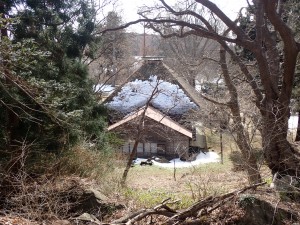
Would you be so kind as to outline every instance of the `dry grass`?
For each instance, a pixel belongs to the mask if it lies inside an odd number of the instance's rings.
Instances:
[[[0,173],[0,177],[1,181],[0,190],[2,196],[0,199],[0,206],[1,216],[5,215],[7,219],[12,221],[24,218],[24,222],[18,224],[26,224],[25,220],[34,221],[46,221],[44,224],[49,224],[47,221],[69,218],[74,207],[79,203],[79,199],[83,194],[84,190],[95,187],[98,190],[103,190],[104,194],[110,195],[116,190],[118,190],[118,186],[119,174],[114,172],[117,167],[116,162],[112,154],[102,152],[89,149],[82,145],[64,152],[63,155],[58,156],[51,154],[43,154],[27,167],[23,167],[16,173]],[[22,163],[26,158],[26,155],[19,159]]]
[[[136,166],[130,170],[127,182],[127,188],[123,192],[126,200],[137,207],[152,207],[168,197],[175,199],[181,199],[182,201],[178,208],[183,208],[202,198],[212,195],[217,195],[238,189],[244,186],[248,185],[247,175],[245,171],[237,171],[233,172],[233,165],[229,158],[230,152],[238,150],[236,145],[228,134],[224,134],[223,137],[224,164],[214,163],[203,164],[199,166],[190,168],[176,169],[174,178],[174,169],[161,168],[153,166],[152,167]],[[220,153],[220,144],[218,134],[211,133],[208,137],[208,146],[217,153]],[[271,181],[271,175],[269,169],[262,164],[261,169],[263,179],[267,181]]]
[[[216,196],[236,190],[248,185],[247,175],[244,171],[232,172],[233,164],[228,158],[228,152],[225,151],[224,164],[216,163],[210,163],[191,168],[176,169],[175,178],[174,177],[174,169],[161,168],[154,166],[143,166],[137,165],[130,170],[127,182],[127,187],[119,190],[122,192],[119,201],[122,201],[127,207],[109,220],[110,221],[133,212],[142,208],[152,208],[159,204],[165,199],[170,198],[173,200],[182,200],[177,204],[170,206],[175,209],[185,209],[200,199],[213,195]],[[228,207],[227,216],[229,220],[239,216],[236,214],[238,210]],[[270,171],[264,166],[262,167],[263,175],[263,179],[270,179]],[[144,220],[137,224],[145,224]],[[163,218],[160,222],[164,221]],[[235,204],[233,201],[233,207]],[[218,219],[216,215],[216,220]]]
[[[127,188],[125,191],[125,196],[129,199],[134,199],[138,207],[151,207],[166,198],[171,197],[174,199],[181,199],[183,204],[177,207],[185,207],[202,198],[212,195],[222,194],[244,186],[248,183],[246,175],[244,172],[231,172],[232,163],[227,160],[226,159],[224,164],[216,163],[211,163],[191,168],[177,169],[175,175],[176,179],[174,179],[174,170],[170,169],[155,167],[147,167],[137,166],[131,169],[127,182]]]

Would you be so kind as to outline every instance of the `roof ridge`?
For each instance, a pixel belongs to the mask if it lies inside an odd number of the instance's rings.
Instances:
[[[146,107],[145,116],[166,126],[174,130],[191,138],[192,136],[192,132],[180,124],[158,110],[150,106]],[[136,118],[141,115],[144,111],[146,106],[144,106],[140,108],[131,113],[131,115],[125,117],[117,122],[113,124],[107,128],[108,131],[112,130],[122,125],[123,124],[128,122]],[[162,118],[156,118],[152,116],[149,115],[152,113],[147,111],[151,110],[155,113],[161,116]],[[170,125],[169,124],[168,126],[167,121],[163,121],[163,119],[166,119],[173,124]],[[175,129],[174,126],[171,125],[174,124],[180,129]]]

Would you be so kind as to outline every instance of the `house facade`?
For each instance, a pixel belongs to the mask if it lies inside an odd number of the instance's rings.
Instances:
[[[154,108],[148,106],[147,108],[143,107],[130,115],[108,127],[108,131],[113,131],[117,133],[125,140],[125,144],[119,148],[122,153],[132,153],[134,142],[134,138],[138,136],[137,126],[140,121],[142,116],[144,115],[143,122],[143,128],[141,132],[143,133],[142,137],[138,145],[136,157],[164,156],[166,158],[182,157],[186,158],[188,155],[188,151],[192,137],[192,132]]]

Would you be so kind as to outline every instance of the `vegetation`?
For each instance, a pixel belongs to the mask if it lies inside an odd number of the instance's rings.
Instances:
[[[106,121],[106,109],[97,103],[93,90],[93,84],[88,78],[88,69],[84,61],[85,49],[94,42],[95,38],[93,33],[96,21],[95,6],[89,1],[0,1],[0,12],[2,16],[0,20],[1,38],[0,47],[1,51],[0,84],[0,116],[1,120],[0,129],[0,148],[1,162],[0,166],[1,208],[34,220],[46,220],[59,216],[63,218],[69,213],[70,204],[77,204],[63,193],[67,193],[74,187],[68,180],[65,187],[60,186],[60,176],[69,176],[73,175],[98,179],[103,178],[109,174],[113,168],[111,160],[111,150],[118,140],[114,135],[105,133]]]
[[[153,8],[147,7],[140,10],[141,19],[122,26],[122,19],[116,11],[110,11],[102,22],[98,23],[97,13],[101,7],[88,0],[44,0],[40,1],[24,0],[0,0],[0,186],[0,223],[6,224],[3,214],[24,219],[30,224],[38,223],[51,224],[58,218],[72,220],[76,225],[84,212],[95,216],[94,222],[101,224],[100,220],[123,224],[153,223],[168,224],[180,223],[189,224],[250,224],[253,218],[265,218],[265,221],[255,221],[255,224],[281,224],[299,221],[299,162],[300,154],[297,146],[288,140],[288,121],[291,105],[299,112],[298,68],[300,48],[298,22],[294,15],[299,11],[299,3],[293,0],[281,1],[253,1],[236,22],[232,21],[214,4],[208,0],[186,0],[186,4],[170,6],[163,0]],[[208,102],[200,114],[191,115],[193,121],[202,120],[207,129],[208,146],[213,150],[219,151],[221,142],[224,149],[224,164],[214,163],[174,171],[155,167],[132,166],[138,144],[143,138],[145,110],[138,124],[134,149],[129,158],[114,151],[122,142],[117,135],[107,132],[107,109],[98,102],[94,92],[95,81],[112,84],[125,77],[115,77],[120,71],[127,70],[130,63],[126,35],[122,28],[138,22],[147,22],[147,26],[165,38],[162,48],[171,59],[168,63],[183,75],[188,85],[193,85],[202,67],[208,59],[210,69],[221,73],[221,79],[217,73],[207,79],[204,90],[198,94]],[[95,60],[102,69],[92,80],[89,67]],[[273,191],[264,184],[277,185],[279,195],[270,195]],[[204,56],[207,49],[215,52],[210,57]],[[211,81],[215,79],[222,80],[222,85]],[[155,87],[150,99],[157,94]],[[250,189],[249,193],[240,195]],[[223,135],[221,141],[219,132]],[[250,182],[250,186],[243,188]]]
[[[24,7],[18,11],[13,10],[21,3],[12,1],[11,4],[2,3],[2,12],[4,17],[1,21],[1,52],[2,56],[1,81],[1,118],[2,118],[0,139],[2,152],[4,160],[3,168],[18,171],[18,155],[23,146],[31,145],[26,153],[28,162],[39,155],[51,153],[59,153],[82,140],[96,144],[99,149],[107,149],[109,141],[104,131],[106,125],[105,118],[105,109],[97,103],[93,93],[92,84],[89,80],[87,67],[82,60],[85,48],[93,42],[93,35],[95,15],[95,8],[87,1],[45,1],[36,3],[31,1],[22,1]],[[12,38],[8,38],[8,30],[12,33]],[[76,22],[77,26],[72,25]]]
[[[243,127],[240,111],[240,102],[234,74],[228,66],[228,55],[240,70],[240,74],[251,89],[251,98],[257,108],[261,122],[259,128],[261,135],[265,159],[273,174],[278,173],[282,176],[287,175],[296,176],[299,169],[299,153],[287,139],[288,129],[288,120],[290,113],[290,105],[297,59],[299,51],[299,44],[293,33],[293,27],[287,23],[287,2],[275,1],[255,1],[249,6],[253,11],[254,29],[256,33],[255,40],[252,33],[247,33],[214,4],[207,0],[192,1],[188,4],[183,6],[177,5],[173,7],[163,0],[159,4],[153,7],[146,7],[140,10],[140,14],[143,18],[124,26],[143,21],[148,22],[148,27],[159,33],[163,37],[167,38],[174,37],[183,37],[194,35],[212,39],[220,44],[220,55],[218,59],[224,80],[230,95],[229,100],[225,103],[230,109],[232,118],[236,127],[237,143],[248,165],[249,182],[255,183],[260,180],[255,158],[248,143],[243,140],[247,140],[247,135]],[[248,50],[254,54],[255,65],[251,67],[231,49],[232,44]],[[200,13],[194,9],[196,4],[202,7]],[[164,18],[165,13],[171,16]],[[218,28],[217,24],[224,24]],[[211,20],[208,15],[212,15]],[[157,12],[155,16],[152,15]]]

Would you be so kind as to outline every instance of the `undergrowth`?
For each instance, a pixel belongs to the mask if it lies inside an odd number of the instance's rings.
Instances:
[[[79,203],[78,196],[81,196],[87,187],[96,186],[97,189],[101,190],[103,194],[108,195],[119,189],[118,179],[120,174],[115,172],[119,166],[114,159],[113,152],[107,151],[100,151],[88,148],[84,145],[79,145],[59,154],[55,154],[47,152],[39,155],[35,154],[33,159],[29,157],[30,151],[24,151],[11,165],[17,164],[21,165],[17,171],[5,171],[5,167],[1,164],[0,179],[0,190],[1,194],[0,201],[0,210],[6,214],[19,216],[36,221],[48,221],[59,218],[66,218],[70,217],[73,208]]]
[[[199,200],[209,196],[214,196],[225,193],[233,188],[231,183],[232,178],[240,182],[245,181],[237,177],[232,176],[232,172],[227,173],[226,171],[230,171],[232,164],[228,158],[226,157],[223,164],[215,163],[204,164],[196,167],[176,169],[175,180],[174,177],[174,170],[172,169],[161,168],[154,166],[145,167],[139,166],[132,167],[127,184],[127,188],[123,189],[123,194],[127,202],[134,202],[137,208],[152,208],[168,198],[170,198],[175,201],[180,200],[173,207],[177,209],[180,209],[188,207]],[[228,182],[221,183],[220,181],[228,176],[232,177]]]
[[[172,201],[176,202],[172,207],[172,208],[177,209],[182,209],[186,208],[191,205],[194,201],[191,197],[183,193],[181,194],[168,191],[161,189],[162,190],[154,189],[144,190],[140,190],[129,188],[125,189],[124,188],[123,194],[126,200],[129,201],[133,201],[135,202],[135,206],[139,208],[152,208],[165,200],[170,198]]]

